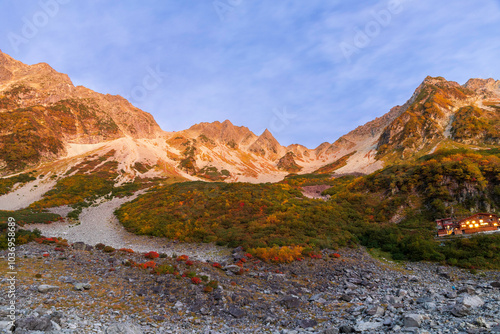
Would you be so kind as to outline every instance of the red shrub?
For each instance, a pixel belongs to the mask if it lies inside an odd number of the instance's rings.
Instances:
[[[322,259],[322,255],[318,253],[319,254],[311,253],[310,256],[311,258],[316,259]]]
[[[145,254],[145,257],[149,259],[154,259],[159,257],[159,254],[156,252],[152,251],[150,252]]]
[[[222,269],[222,267],[220,263],[215,262],[211,265],[216,268]]]
[[[342,256],[340,254],[336,253],[335,253],[332,255],[336,258],[340,258]]]
[[[149,261],[144,263],[143,263],[139,265],[142,269],[153,268],[157,267],[156,266],[156,263],[153,261]]]
[[[193,284],[200,284],[202,280],[200,279],[202,278],[196,277],[192,277],[191,280]]]
[[[184,263],[186,263],[186,265],[191,266],[194,264],[193,261],[188,260]]]
[[[132,249],[122,248],[118,250],[121,252],[130,253],[134,253],[134,251]]]
[[[177,261],[186,261],[190,258],[186,255],[180,255],[177,259]]]

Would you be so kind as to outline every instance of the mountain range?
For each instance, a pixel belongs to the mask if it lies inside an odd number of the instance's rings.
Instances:
[[[331,143],[326,142],[313,149],[297,144],[286,146],[280,144],[267,129],[260,135],[255,134],[246,127],[234,125],[229,121],[196,124],[185,130],[174,132],[163,131],[157,124],[152,115],[137,108],[120,96],[100,94],[82,86],[74,86],[69,77],[56,71],[45,63],[27,65],[0,51],[0,175],[7,176],[36,169],[47,177],[62,178],[72,173],[89,157],[102,157],[101,163],[114,162],[120,181],[147,178],[176,176],[190,180],[241,181],[256,183],[278,181],[292,173],[371,173],[393,163],[410,160],[443,148],[492,148],[500,145],[500,82],[493,79],[471,79],[463,85],[437,77],[427,77],[404,105],[394,107],[384,115],[355,129]]]

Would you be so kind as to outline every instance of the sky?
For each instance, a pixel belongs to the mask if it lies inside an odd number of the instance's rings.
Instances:
[[[298,142],[312,149],[323,142],[332,142],[356,127],[384,114],[394,106],[404,104],[427,75],[438,76],[463,84],[470,78],[500,78],[500,0],[387,0],[383,1],[301,0],[151,0],[147,1],[65,0],[4,0],[0,12],[0,50],[27,64],[46,62],[58,71],[68,74],[75,85],[82,85],[101,93],[122,95],[138,107],[152,114],[165,132],[183,130],[197,123],[230,120],[233,124],[246,126],[258,135],[268,128],[283,146]]]

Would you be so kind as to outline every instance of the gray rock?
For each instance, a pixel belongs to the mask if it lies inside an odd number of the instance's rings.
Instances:
[[[245,312],[235,305],[230,305],[228,309],[228,313],[232,315],[233,317],[237,318],[241,318],[245,316],[246,314]]]
[[[353,327],[345,325],[339,327],[339,333],[354,333],[355,331],[355,329]]]
[[[10,331],[13,326],[12,322],[10,321],[0,321],[0,330],[3,330]]]
[[[391,304],[400,304],[402,301],[403,297],[401,297],[389,296],[388,298],[388,302]]]
[[[453,299],[457,297],[457,295],[456,291],[446,291],[444,294],[444,295],[446,298]]]
[[[430,302],[433,302],[433,299],[429,297],[425,296],[427,297],[421,297],[416,299],[417,304],[422,304]]]
[[[381,322],[365,322],[361,321],[356,324],[355,329],[356,332],[362,332],[374,330],[378,329],[383,326],[383,323]]]
[[[467,287],[460,289],[458,292],[459,296],[461,294],[476,295],[477,294],[475,290],[472,287],[468,286]]]
[[[71,284],[75,282],[75,279],[70,276],[60,276],[59,279],[60,282],[67,283]]]
[[[322,298],[323,294],[321,293],[317,293],[319,294],[316,294],[310,297],[309,300],[310,301],[317,301]]]
[[[288,295],[287,295],[280,300],[279,303],[289,309],[295,308],[299,307],[301,303],[299,298],[294,296]]]
[[[342,301],[351,302],[353,298],[352,296],[347,294],[343,294],[340,298]]]
[[[490,283],[491,287],[498,288],[500,288],[500,282],[496,281],[494,282],[492,282]]]
[[[5,317],[9,315],[10,314],[10,310],[9,310],[8,306],[0,306],[0,317]]]
[[[485,320],[483,317],[478,317],[475,322],[476,322],[476,324],[480,327],[487,328],[487,329],[491,327]]]
[[[367,311],[367,314],[371,316],[377,317],[381,317],[383,316],[385,312],[384,308],[383,308],[379,306],[374,306],[376,307],[373,307]]]
[[[470,314],[470,308],[462,304],[455,304],[451,311],[452,314],[456,317],[464,317]]]
[[[385,318],[383,322],[383,325],[386,326],[391,326],[393,323],[393,319],[389,317],[387,318]]]
[[[435,310],[437,307],[436,303],[432,302],[427,302],[423,304],[423,308],[427,310]]]
[[[76,242],[72,244],[73,249],[78,250],[80,250],[85,251],[87,246],[84,242]]]
[[[457,303],[459,303],[471,308],[477,308],[482,306],[483,304],[484,306],[484,301],[478,296],[464,295],[457,300]]]
[[[38,286],[37,289],[40,293],[45,293],[55,291],[59,289],[59,287],[57,286],[55,286],[43,284],[43,285]]]
[[[406,314],[404,317],[403,321],[404,327],[408,328],[410,327],[414,327],[418,328],[420,327],[423,320],[423,319],[422,315],[418,314]]]
[[[114,323],[107,327],[105,331],[105,334],[143,334],[143,331],[137,325],[129,323]]]
[[[89,290],[91,288],[91,284],[89,283],[74,283],[73,285],[75,290],[81,291],[85,290]]]
[[[231,272],[236,274],[237,273],[240,271],[241,267],[240,267],[236,265],[230,265],[223,267],[223,270]]]
[[[308,328],[312,328],[318,325],[318,322],[316,320],[312,319],[306,319],[298,321],[298,325],[303,328],[305,329]]]
[[[49,317],[42,317],[40,318],[30,317],[28,318],[20,319],[15,322],[16,332],[19,330],[28,330],[49,331],[54,329],[52,322]]]
[[[335,328],[329,328],[331,329],[326,329],[319,333],[324,334],[338,334],[339,332],[339,330]]]

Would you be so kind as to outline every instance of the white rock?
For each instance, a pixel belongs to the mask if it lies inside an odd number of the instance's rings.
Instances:
[[[37,288],[39,292],[44,293],[58,290],[60,288],[57,286],[53,286],[44,284],[39,286]]]
[[[379,322],[365,322],[361,321],[356,324],[355,329],[358,332],[362,332],[371,330],[375,330],[383,326],[383,323]]]

